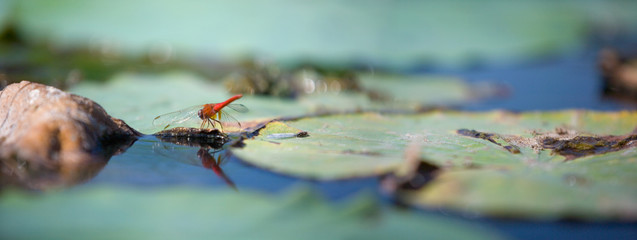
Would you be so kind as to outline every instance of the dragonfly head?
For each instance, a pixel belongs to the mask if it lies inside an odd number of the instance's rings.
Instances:
[[[198,117],[203,120],[204,120],[203,111],[202,113],[203,109],[200,109],[198,112]]]

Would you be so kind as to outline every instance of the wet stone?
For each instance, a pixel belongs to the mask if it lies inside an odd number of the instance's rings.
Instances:
[[[228,136],[219,130],[215,129],[193,128],[179,127],[161,131],[154,134],[153,135],[162,141],[182,145],[197,147],[212,148],[217,149],[222,147],[226,143],[231,139]]]
[[[112,155],[122,152],[136,140],[141,134],[121,120],[109,116],[101,106],[89,99],[62,91],[53,87],[26,81],[9,85],[0,92],[0,159],[3,164],[1,169],[2,185],[13,184],[38,189],[80,182],[90,177],[91,173],[96,174]]]

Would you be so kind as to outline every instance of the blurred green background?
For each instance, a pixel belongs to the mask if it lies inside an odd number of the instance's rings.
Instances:
[[[85,47],[112,57],[149,54],[154,61],[161,62],[172,57],[203,57],[220,60],[254,58],[292,64],[302,61],[309,61],[340,65],[364,65],[402,69],[423,65],[448,66],[470,66],[484,61],[498,63],[524,60],[579,49],[593,33],[608,38],[623,34],[637,33],[637,4],[633,1],[503,1],[499,0],[471,1],[458,0],[448,1],[297,1],[285,0],[263,1],[217,1],[187,0],[183,1],[125,0],[55,0],[28,0],[24,1],[4,0],[0,5],[0,26],[12,25],[29,43],[47,42],[56,47],[68,48]]]

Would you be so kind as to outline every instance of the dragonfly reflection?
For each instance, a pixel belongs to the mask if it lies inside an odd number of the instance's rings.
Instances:
[[[223,150],[218,150],[212,153],[218,153],[216,159],[210,154],[209,150],[204,148],[200,148],[197,153],[197,155],[201,161],[202,165],[206,168],[211,169],[215,174],[223,179],[227,185],[231,187],[236,190],[236,186],[233,182],[223,171],[220,166],[227,158],[227,156]]]
[[[185,143],[183,140],[177,141],[170,141],[174,139],[157,138],[162,141],[156,142],[153,146],[153,151],[159,154],[178,161],[192,165],[201,166],[211,170],[227,184],[227,185],[236,190],[236,186],[232,180],[223,172],[221,165],[225,163],[229,155],[224,149],[222,144],[211,144],[204,142],[190,141]],[[195,149],[198,149],[195,154]]]

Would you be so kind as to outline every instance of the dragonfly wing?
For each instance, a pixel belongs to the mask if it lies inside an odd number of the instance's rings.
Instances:
[[[226,106],[235,111],[242,113],[248,112],[249,111],[247,107],[242,104],[238,104],[234,103],[236,104],[230,104]]]
[[[193,106],[186,108],[173,112],[168,113],[157,116],[153,121],[153,126],[160,127],[168,128],[169,126],[173,126],[182,125],[190,120],[198,120],[198,111],[202,108],[202,104],[197,106]]]
[[[219,114],[219,119],[222,123],[227,125],[227,123],[239,125],[237,126],[241,127],[241,125],[239,121],[231,115],[229,114],[225,111],[220,111]]]

